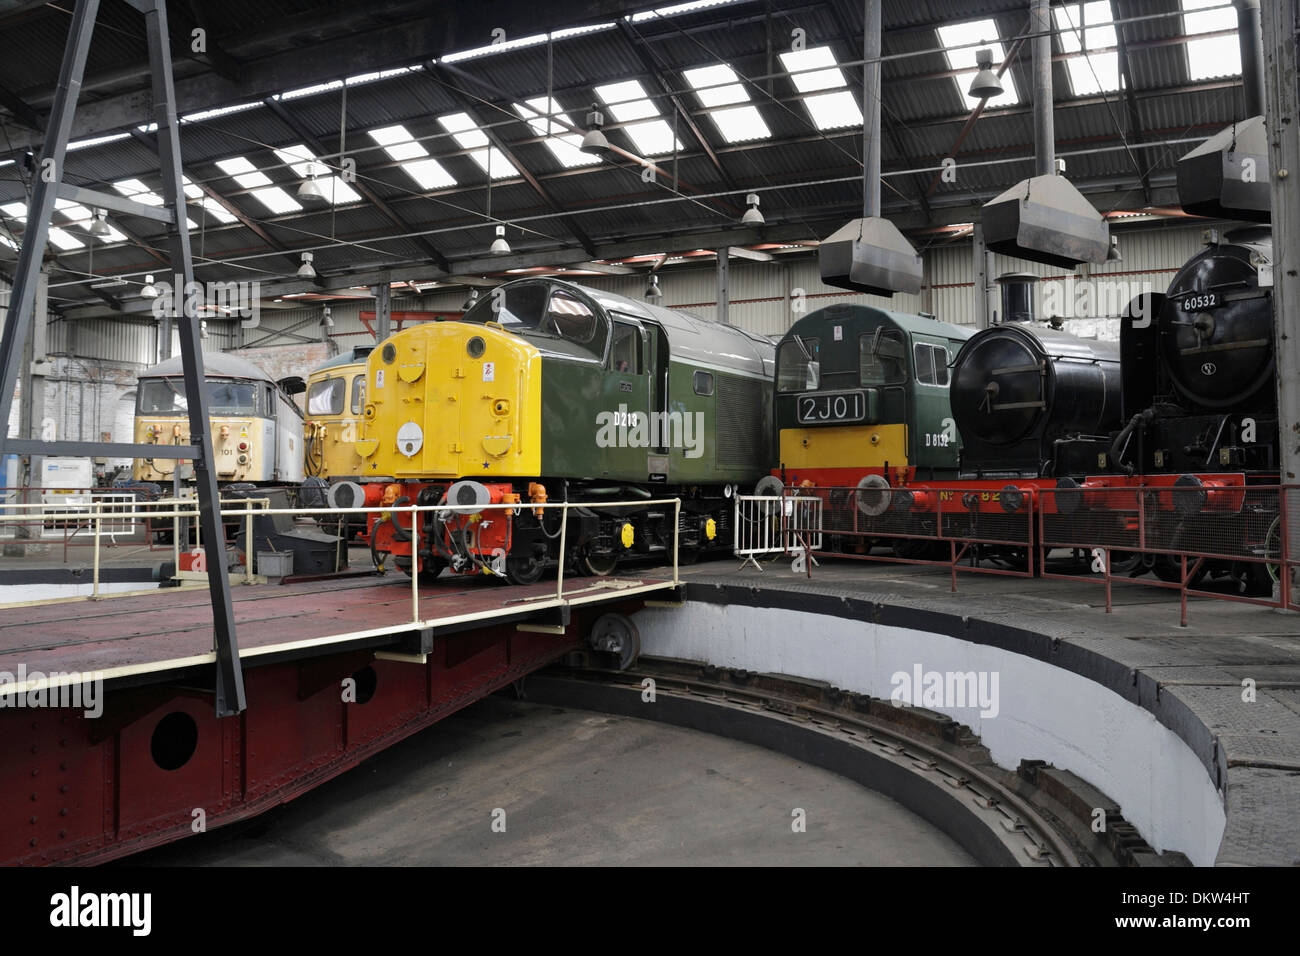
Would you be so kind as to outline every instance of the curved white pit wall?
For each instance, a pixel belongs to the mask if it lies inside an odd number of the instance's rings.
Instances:
[[[1222,799],[1200,761],[1183,741],[1146,711],[1099,684],[1071,672],[1019,654],[934,633],[808,612],[690,602],[680,609],[646,608],[635,615],[644,655],[682,659],[749,671],[783,674],[827,682],[841,689],[888,700],[895,688],[890,678],[897,672],[912,674],[919,663],[924,671],[985,672],[998,675],[997,716],[982,716],[980,707],[926,706],[967,725],[978,734],[998,765],[1014,770],[1022,759],[1040,759],[1078,775],[1117,801],[1124,816],[1157,851],[1181,850],[1198,866],[1213,865],[1226,823]]]

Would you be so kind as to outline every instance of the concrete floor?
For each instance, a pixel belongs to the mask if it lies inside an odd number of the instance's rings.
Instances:
[[[836,775],[753,746],[651,722],[535,705],[496,695],[390,749],[291,804],[251,821],[130,858],[129,865],[976,865],[974,859],[949,838],[899,804]],[[792,832],[792,809],[806,811],[806,833]],[[505,833],[492,831],[493,810],[505,810]]]

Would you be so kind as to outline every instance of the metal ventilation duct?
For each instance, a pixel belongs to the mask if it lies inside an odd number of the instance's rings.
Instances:
[[[1202,216],[1262,222],[1271,222],[1271,185],[1266,124],[1263,112],[1263,63],[1259,0],[1236,0],[1243,75],[1243,99],[1246,118],[1216,134],[1178,160],[1176,167],[1178,196],[1184,211]]]
[[[923,276],[922,261],[910,244],[890,221],[880,218],[880,177],[881,3],[877,0],[864,0],[864,71],[863,94],[864,138],[863,217],[848,223],[822,242],[818,252],[822,281],[828,285],[864,293],[891,296],[896,292],[916,293],[920,290]]]
[[[1033,177],[1017,184],[985,205],[982,214],[986,247],[995,252],[1028,260],[1072,269],[1082,262],[1099,263],[1105,262],[1109,247],[1109,228],[1099,213],[1063,175],[1048,174]]]
[[[897,292],[917,293],[922,285],[922,259],[890,220],[875,217],[851,221],[822,242],[819,249],[819,263],[822,281],[827,285],[872,294],[890,296]]]
[[[1032,60],[1034,81],[1033,110],[1035,125],[1035,176],[1017,184],[984,206],[982,215],[985,244],[991,251],[1032,261],[1071,268],[1084,262],[1103,263],[1109,250],[1109,229],[1104,219],[1066,178],[1055,173],[1051,45],[1052,27],[1048,0],[1033,0],[1031,7]]]

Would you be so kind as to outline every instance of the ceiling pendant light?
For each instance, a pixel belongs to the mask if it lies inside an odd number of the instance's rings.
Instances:
[[[297,271],[296,275],[301,278],[311,279],[316,278],[317,274],[312,264],[314,257],[311,252],[303,252],[301,256],[302,260],[302,264]]]
[[[765,224],[765,218],[759,209],[760,197],[755,193],[749,193],[746,197],[746,201],[748,208],[741,218],[741,223],[745,225],[757,226]]]
[[[993,61],[991,49],[980,49],[976,55],[979,72],[975,76],[969,89],[968,95],[974,98],[983,99],[990,99],[1002,95],[1004,89],[1000,79],[997,74],[992,68]]]
[[[145,298],[157,298],[160,292],[154,284],[154,275],[148,274],[145,278],[145,283],[140,291],[140,295]]]
[[[88,230],[90,235],[97,238],[106,238],[110,236],[112,231],[106,222],[107,211],[101,208],[93,209],[93,220]]]
[[[480,297],[479,289],[475,288],[471,288],[470,292],[462,306],[462,311],[468,311],[476,305]]]
[[[598,109],[597,104],[593,104],[591,110],[586,117],[587,130],[578,148],[584,153],[600,155],[611,150],[610,144],[602,130],[604,119],[603,113]]]
[[[1122,261],[1122,256],[1118,247],[1118,237],[1111,234],[1110,241],[1110,247],[1107,254],[1106,261],[1111,262],[1117,262]]]
[[[648,278],[648,283],[645,292],[645,298],[650,301],[655,302],[664,296],[659,284],[659,277],[657,273],[651,273]]]
[[[496,237],[490,247],[490,252],[494,255],[503,255],[511,253],[511,248],[505,237],[505,226],[500,224],[495,227]]]
[[[302,200],[317,201],[323,201],[327,199],[318,181],[315,164],[310,164],[308,171],[308,175],[297,191],[297,197]]]

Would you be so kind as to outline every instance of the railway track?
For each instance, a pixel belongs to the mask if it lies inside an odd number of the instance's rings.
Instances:
[[[1116,829],[1115,839],[1089,839],[1088,828],[1070,820],[1057,799],[1041,798],[1028,776],[972,765],[971,758],[987,760],[987,754],[966,728],[943,716],[915,708],[893,708],[890,703],[845,692],[826,684],[778,675],[762,675],[679,661],[641,660],[629,670],[619,671],[596,666],[556,666],[528,677],[520,692],[530,701],[658,720],[763,746],[832,771],[892,797],[952,837],[983,864],[1037,867],[1073,867],[1132,863],[1132,854],[1107,852],[1106,845],[1149,850],[1115,811],[1107,810],[1107,822]]]

